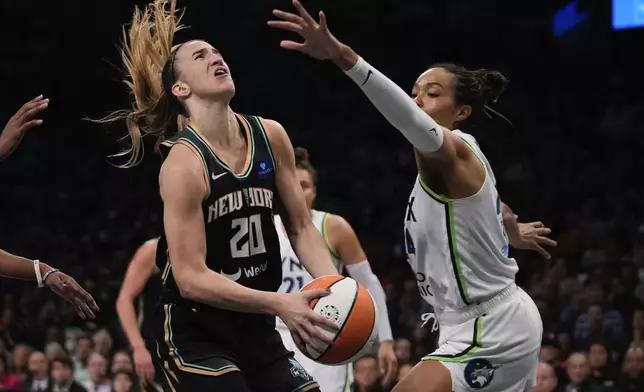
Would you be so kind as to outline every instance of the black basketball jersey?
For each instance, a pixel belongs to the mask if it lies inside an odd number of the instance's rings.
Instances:
[[[277,201],[275,185],[275,166],[270,145],[264,128],[259,118],[254,116],[236,115],[238,123],[247,140],[248,149],[245,170],[242,174],[237,175],[216,155],[206,139],[190,124],[170,139],[162,143],[161,150],[164,159],[175,144],[182,143],[194,149],[198,156],[202,158],[209,184],[209,194],[202,204],[203,208],[207,247],[206,263],[208,268],[238,283],[251,288],[267,291],[277,291],[282,281],[282,274],[279,241],[273,221],[273,206]],[[157,251],[157,265],[162,272],[163,290],[163,303],[175,303],[183,301],[172,274],[172,262],[169,258],[165,234],[160,239]]]
[[[156,271],[148,280],[142,292],[139,297],[138,311],[139,317],[139,326],[143,337],[148,338],[150,334],[150,325],[153,321],[155,307],[160,298],[161,292],[161,280],[158,271]]]

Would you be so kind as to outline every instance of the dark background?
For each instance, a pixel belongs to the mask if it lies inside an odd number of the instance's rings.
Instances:
[[[644,118],[642,30],[610,31],[610,1],[579,1],[579,12],[589,12],[588,20],[561,38],[552,37],[552,15],[565,1],[534,1],[308,0],[303,3],[314,13],[324,8],[332,32],[407,91],[430,63],[446,61],[502,70],[512,82],[496,108],[513,122],[514,128],[496,118],[469,132],[476,136],[494,166],[503,198],[524,220],[543,220],[560,243],[550,263],[530,254],[516,253],[521,269],[518,280],[539,302],[548,338],[555,340],[560,332],[575,337],[575,326],[559,317],[575,295],[597,288],[603,293],[605,312],[616,307],[615,298],[623,292],[634,305],[621,312],[622,324],[619,341],[607,349],[614,353],[614,375],[632,339],[632,311],[640,305],[638,272],[644,265],[637,233],[642,223],[642,125]],[[26,101],[42,93],[51,100],[42,125],[28,134],[18,150],[0,165],[0,247],[14,253],[43,260],[66,270],[89,288],[103,307],[96,323],[84,324],[44,292],[36,291],[33,284],[1,280],[3,319],[0,329],[7,352],[19,341],[40,349],[49,335],[59,338],[73,325],[90,332],[105,325],[115,339],[115,347],[126,347],[115,320],[114,301],[127,261],[142,242],[159,234],[158,160],[150,139],[143,163],[128,171],[113,166],[121,162],[107,157],[121,149],[117,139],[125,135],[124,125],[100,126],[81,119],[85,116],[97,118],[130,104],[121,77],[117,47],[122,27],[131,17],[133,2],[59,2],[3,0],[0,4],[0,119],[5,121]],[[307,147],[319,172],[318,207],[344,216],[356,228],[375,270],[389,293],[391,318],[397,337],[409,337],[421,351],[430,349],[434,341],[414,333],[421,305],[403,256],[402,216],[416,174],[411,147],[372,107],[356,86],[332,65],[279,49],[279,41],[288,37],[265,26],[273,8],[291,9],[289,0],[182,1],[179,2],[188,8],[183,22],[191,28],[178,34],[178,41],[194,38],[207,39],[223,53],[235,79],[237,94],[230,106],[237,111],[274,119],[283,124],[295,144]],[[574,349],[587,350],[589,341],[581,340]],[[580,315],[587,305],[573,306]]]

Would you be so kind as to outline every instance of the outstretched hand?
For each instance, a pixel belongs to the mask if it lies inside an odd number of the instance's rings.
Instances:
[[[280,46],[286,49],[299,51],[319,60],[327,60],[336,58],[340,56],[343,45],[332,35],[328,28],[326,18],[322,11],[319,12],[319,22],[314,19],[302,5],[298,0],[293,0],[293,4],[297,10],[297,14],[287,12],[279,10],[274,10],[273,14],[281,20],[268,22],[269,26],[283,30],[297,33],[305,41],[300,43],[288,40],[281,41]]]
[[[83,319],[89,318],[91,319],[95,318],[94,312],[99,310],[99,308],[91,295],[85,290],[71,277],[59,271],[50,274],[44,282],[45,286],[50,289],[70,304],[71,304],[78,315]]]
[[[0,159],[9,155],[18,145],[26,131],[38,125],[42,124],[42,120],[36,118],[38,114],[45,110],[48,106],[49,100],[40,95],[23,105],[9,120],[0,135]]]
[[[544,246],[554,247],[557,246],[557,242],[547,237],[551,233],[551,229],[547,227],[541,222],[531,222],[529,223],[518,223],[520,235],[516,242],[517,243],[512,245],[516,248],[536,251],[538,253],[546,259],[550,259],[550,253],[544,249]]]

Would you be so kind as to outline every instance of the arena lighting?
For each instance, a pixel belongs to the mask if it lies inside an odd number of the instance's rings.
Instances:
[[[644,0],[612,0],[612,27],[614,31],[638,28],[644,27]]]
[[[589,16],[589,11],[579,11],[578,1],[574,0],[566,5],[555,13],[553,17],[553,35],[556,37],[560,37],[566,33],[576,28],[581,23],[587,20]]]

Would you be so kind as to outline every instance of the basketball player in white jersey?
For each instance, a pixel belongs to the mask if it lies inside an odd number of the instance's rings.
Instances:
[[[270,21],[269,25],[299,34],[305,42],[281,41],[282,48],[297,50],[321,60],[331,60],[355,82],[390,123],[402,133],[414,147],[418,173],[405,213],[405,238],[409,263],[416,274],[421,295],[435,310],[440,327],[439,348],[422,359],[394,388],[394,392],[456,392],[483,389],[498,391],[528,391],[535,383],[542,329],[541,317],[532,299],[515,284],[516,261],[508,256],[509,246],[536,248],[539,242],[548,244],[549,240],[540,235],[523,236],[513,215],[504,220],[503,207],[496,189],[494,174],[474,138],[456,129],[473,116],[482,114],[488,103],[496,101],[507,81],[499,72],[484,70],[473,71],[451,64],[437,64],[422,74],[414,85],[411,99],[403,90],[328,32],[325,15],[321,11],[319,23],[309,15],[297,0],[292,0],[299,14],[273,11],[281,21]]]
[[[387,308],[385,293],[378,278],[374,274],[355,232],[349,223],[340,216],[313,209],[316,193],[316,171],[310,162],[306,148],[295,147],[296,173],[303,191],[314,224],[322,234],[338,271],[342,273],[344,269],[355,279],[366,287],[373,297],[379,311],[378,315],[379,339],[380,343],[379,352],[380,367],[383,374],[383,381],[386,385],[397,372],[397,361],[393,347],[393,341]],[[319,383],[321,392],[340,392],[347,391],[352,381],[351,365],[329,366],[317,363],[302,354],[295,344],[288,329],[278,317],[277,327],[287,348],[295,352],[295,358]],[[298,259],[289,241],[280,217],[276,216],[275,221],[279,237],[282,262],[283,284],[278,291],[287,293],[296,292],[313,279]]]

